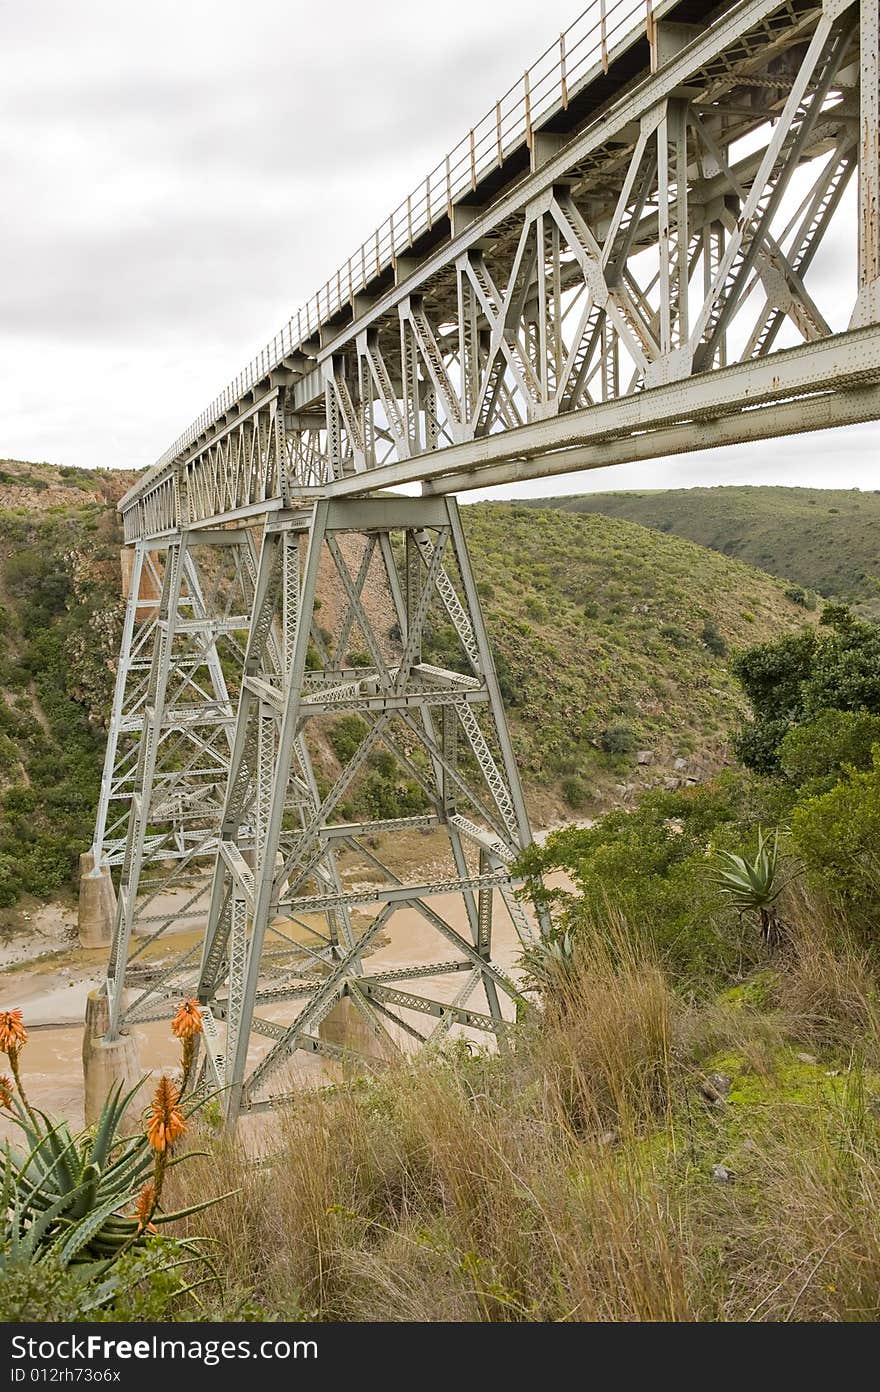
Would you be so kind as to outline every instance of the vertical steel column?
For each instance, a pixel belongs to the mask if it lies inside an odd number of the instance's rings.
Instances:
[[[118,893],[117,914],[108,970],[109,1022],[107,1037],[112,1041],[118,1034],[124,989],[128,948],[136,913],[136,903],[145,848],[157,755],[163,720],[171,657],[179,614],[181,590],[188,543],[184,533],[170,543],[168,548],[146,704],[144,710],[138,765],[132,801],[128,837]]]
[[[489,638],[487,633],[456,499],[448,496],[447,501],[449,523],[460,568],[463,587],[469,608],[483,676],[489,692],[491,708],[495,720],[508,788],[512,802],[520,844],[524,848],[532,843],[531,830],[519,773],[507,725],[503,713],[504,709]]]
[[[239,1029],[230,1058],[228,1110],[233,1117],[238,1113],[245,1074],[261,955],[275,887],[275,862],[296,735],[303,676],[305,670],[318,568],[326,521],[327,503],[317,503],[309,534],[297,626],[285,693],[286,699],[262,843],[255,848],[253,916],[246,963]],[[266,537],[261,555],[261,566],[270,564],[267,554],[269,547],[277,548],[279,540]],[[268,579],[263,590],[268,591]]]
[[[880,7],[877,0],[861,0],[859,37],[860,49],[859,136],[858,277],[858,294],[850,328],[860,327],[880,321]]]
[[[658,234],[660,302],[660,351],[669,360],[675,349],[688,341],[688,268],[687,145],[686,104],[680,101],[668,101],[657,130],[658,158]]]
[[[110,721],[108,730],[92,848],[92,863],[94,870],[98,870],[104,861],[104,842],[126,692],[129,675],[133,640],[147,545],[145,541],[140,540],[133,547],[133,559],[129,592],[126,604]]]

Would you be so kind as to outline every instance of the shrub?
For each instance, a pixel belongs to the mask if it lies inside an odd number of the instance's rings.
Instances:
[[[871,769],[846,771],[840,781],[828,792],[808,799],[796,807],[792,816],[791,838],[811,877],[839,902],[862,912],[876,910],[880,900],[880,750],[875,750]]]
[[[707,618],[703,625],[701,633],[701,641],[708,651],[714,655],[723,657],[728,653],[727,644],[713,620]]]
[[[880,716],[861,711],[826,710],[813,719],[787,731],[779,746],[779,761],[783,771],[792,782],[798,785],[824,780],[831,786],[840,776],[845,765],[864,770],[870,768],[872,760],[872,747],[880,741]],[[828,789],[813,787],[815,793]]]
[[[602,732],[599,740],[601,748],[607,753],[616,755],[630,753],[637,747],[638,737],[631,727],[625,723],[619,722],[607,726]]]
[[[566,801],[573,810],[578,810],[584,807],[590,799],[590,789],[578,775],[564,777],[561,784],[562,793]]]
[[[760,944],[750,942],[710,872],[708,859],[718,847],[752,851],[754,838],[743,829],[742,822],[761,819],[772,807],[761,807],[759,798],[752,800],[749,787],[730,777],[712,786],[675,793],[648,792],[634,812],[612,811],[588,829],[567,829],[550,835],[543,847],[532,846],[518,862],[535,901],[562,907],[562,923],[577,932],[601,933],[603,923],[625,918],[631,939],[650,947],[674,975],[699,985],[713,972],[733,971],[744,953],[757,955]],[[542,889],[535,876],[563,869],[579,891],[576,898],[558,891]]]
[[[677,626],[673,624],[665,624],[660,629],[660,636],[666,640],[679,650],[683,650],[689,646],[691,641],[689,635]]]
[[[339,761],[344,764],[351,759],[367,735],[367,728],[363,720],[358,716],[353,714],[339,717],[327,732],[328,739]]]
[[[798,606],[811,611],[816,609],[816,598],[812,593],[799,586],[790,586],[784,590],[786,598]]]
[[[753,709],[754,720],[742,728],[733,741],[736,753],[747,766],[760,773],[780,774],[779,747],[791,727],[813,719],[828,709],[880,714],[880,625],[857,619],[845,606],[827,605],[820,622],[825,631],[816,634],[811,630],[770,643],[757,645],[732,658],[731,669],[741,683]]]

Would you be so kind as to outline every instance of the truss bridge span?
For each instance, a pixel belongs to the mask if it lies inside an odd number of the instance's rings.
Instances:
[[[86,867],[84,932],[111,939],[94,1052],[111,1072],[129,1066],[132,1030],[169,1015],[182,995],[198,995],[205,1013],[204,1081],[222,1089],[229,1116],[271,1105],[297,1085],[296,1066],[314,1055],[343,1067],[384,1067],[397,1053],[459,1033],[504,1039],[519,996],[513,953],[539,930],[517,896],[514,864],[531,835],[479,599],[453,494],[468,489],[880,418],[880,200],[877,0],[678,0],[595,0],[164,454],[119,504],[132,557],[128,606],[96,834]],[[849,282],[849,299],[826,302],[829,248]],[[432,947],[412,956],[416,926]]]

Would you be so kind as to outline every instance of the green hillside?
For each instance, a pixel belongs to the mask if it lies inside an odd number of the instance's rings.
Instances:
[[[822,596],[846,599],[870,614],[880,615],[880,492],[777,487],[714,487],[655,491],[607,493],[537,500],[535,505],[623,518],[687,538],[791,581]]]
[[[114,503],[132,476],[0,461],[0,864],[0,910],[12,906],[23,893],[46,899],[71,883],[80,853],[90,843],[120,627],[119,531]]]
[[[702,781],[728,760],[728,738],[744,707],[741,692],[727,669],[727,651],[799,628],[812,617],[786,593],[786,584],[700,546],[625,521],[511,504],[481,504],[464,508],[464,519],[533,818],[538,826],[634,802],[646,788]],[[5,646],[0,675],[0,906],[11,907],[22,894],[50,896],[74,881],[78,853],[89,844],[122,610],[115,501],[131,476],[3,462],[0,467],[0,613]],[[322,777],[334,774],[330,749]]]
[[[629,802],[645,787],[707,776],[727,760],[729,733],[743,708],[741,691],[727,669],[727,652],[803,626],[810,616],[786,592],[786,583],[692,543],[626,521],[505,503],[464,507],[465,526],[495,651],[515,744],[535,820],[542,824],[578,812],[589,815],[613,803]]]

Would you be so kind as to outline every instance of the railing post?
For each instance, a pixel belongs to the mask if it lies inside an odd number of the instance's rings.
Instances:
[[[562,104],[563,109],[567,109],[568,103],[568,93],[566,63],[565,32],[560,33],[560,77]]]

